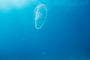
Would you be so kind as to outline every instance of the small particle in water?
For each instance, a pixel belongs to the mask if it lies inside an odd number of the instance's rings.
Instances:
[[[22,41],[25,41],[25,38],[22,38]]]
[[[47,53],[43,52],[42,51],[42,55],[45,55]]]

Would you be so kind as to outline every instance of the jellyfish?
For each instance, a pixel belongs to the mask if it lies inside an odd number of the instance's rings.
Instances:
[[[41,29],[43,26],[46,20],[47,16],[47,8],[45,4],[40,4],[37,6],[36,7],[34,11],[35,15],[34,19],[35,21],[34,20],[35,24],[35,28],[37,29]]]

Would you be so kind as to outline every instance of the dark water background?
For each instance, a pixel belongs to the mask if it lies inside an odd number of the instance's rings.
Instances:
[[[48,14],[47,19],[43,27],[40,29],[39,30],[35,29],[34,22],[34,15],[33,13],[35,8],[37,4],[33,5],[34,6],[29,6],[23,9],[14,9],[6,13],[1,11],[0,12],[0,60],[90,60],[90,4],[83,4],[81,5],[77,4],[77,6],[66,6],[55,4],[51,4],[54,3],[53,1],[48,3],[44,3],[45,1],[41,3],[47,4],[46,5],[48,10]]]

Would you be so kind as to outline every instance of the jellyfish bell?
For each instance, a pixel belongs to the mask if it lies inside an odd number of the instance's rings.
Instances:
[[[43,26],[46,20],[47,16],[47,8],[45,4],[40,4],[37,6],[36,7],[34,11],[34,15],[35,15],[34,19],[35,23],[35,28],[37,29],[41,29]]]

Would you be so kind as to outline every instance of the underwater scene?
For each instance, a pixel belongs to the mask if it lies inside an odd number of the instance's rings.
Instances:
[[[90,0],[0,0],[0,60],[90,60]]]

